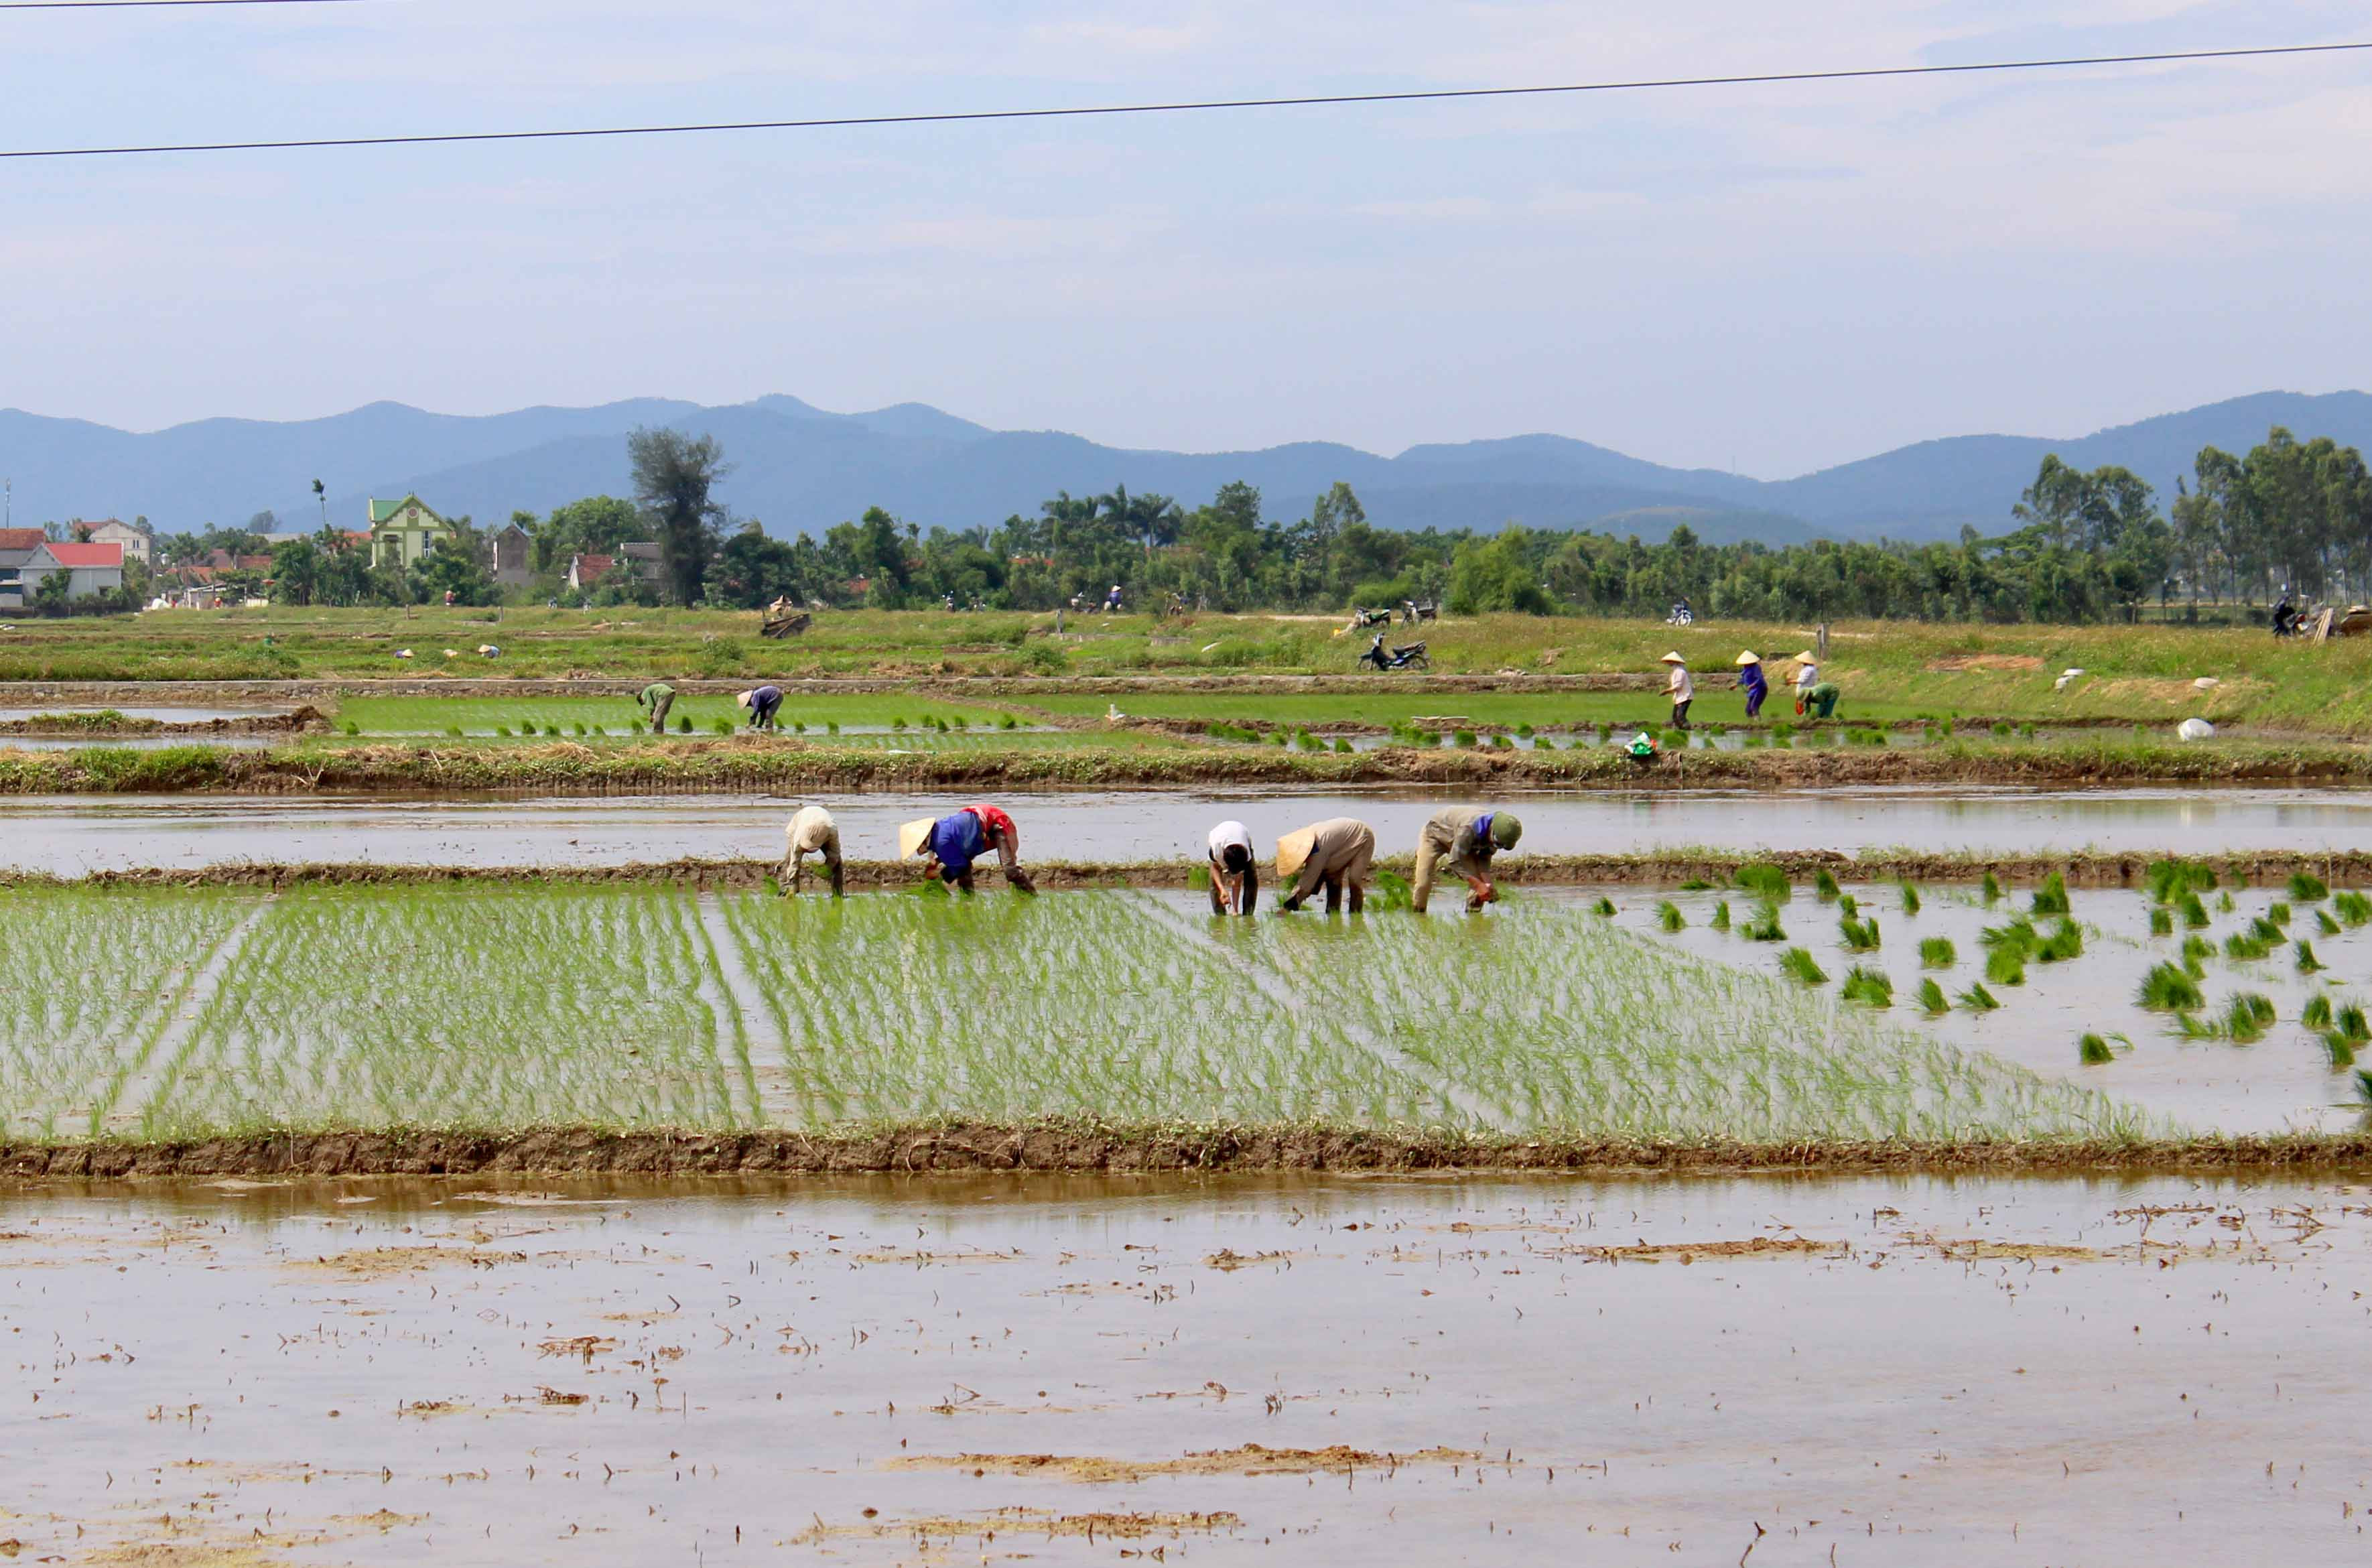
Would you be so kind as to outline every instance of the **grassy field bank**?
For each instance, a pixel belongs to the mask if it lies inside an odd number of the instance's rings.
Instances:
[[[524,790],[546,794],[692,791],[718,793],[955,785],[983,788],[1145,787],[1232,784],[1307,786],[1440,784],[1483,788],[1801,788],[1877,784],[2361,784],[2372,781],[2372,750],[2339,743],[2225,740],[2201,745],[2134,738],[2115,730],[2032,741],[1951,740],[1907,748],[1846,744],[1836,735],[1740,750],[1679,749],[1643,762],[1609,747],[1391,747],[1358,753],[1280,746],[1199,745],[1160,733],[1017,735],[973,730],[959,735],[770,738],[362,743],[332,739],[249,750],[196,744],[140,750],[97,746],[53,750],[0,749],[0,794]]]
[[[1142,616],[1066,618],[1059,634],[1052,616],[850,611],[822,613],[804,638],[774,644],[757,637],[755,614],[683,611],[467,610],[421,608],[411,611],[282,609],[15,623],[0,639],[0,681],[64,682],[122,679],[483,679],[493,675],[608,680],[834,677],[910,679],[1224,676],[1247,673],[1349,675],[1364,638],[1337,636],[1332,618],[1204,615],[1182,625]],[[1978,626],[1838,621],[1824,670],[1864,718],[1918,714],[1995,714],[2037,722],[2078,718],[2172,720],[2204,709],[2250,723],[2372,735],[2372,639],[2318,647],[2278,642],[2261,631],[2110,627]],[[1777,659],[1808,645],[1814,630],[1801,625],[1710,623],[1678,629],[1649,621],[1494,615],[1424,627],[1436,671],[1489,677],[1656,676],[1657,655],[1678,648],[1696,668],[1707,706],[1742,646]],[[2054,691],[2054,678],[2073,667],[2088,673]],[[2191,685],[2200,676],[2221,683],[2204,695]],[[474,653],[489,642],[504,650],[495,661]],[[1179,716],[1252,716],[1185,709]]]

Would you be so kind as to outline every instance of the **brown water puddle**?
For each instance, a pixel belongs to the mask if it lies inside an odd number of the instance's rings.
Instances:
[[[2345,1349],[2372,1295],[2372,1191],[2353,1182],[1954,1179],[1121,1178],[1079,1176],[682,1182],[356,1180],[0,1191],[0,1341],[14,1365],[0,1547],[20,1560],[258,1568],[315,1563],[1198,1562],[1713,1561],[1765,1564],[2149,1562],[2229,1558],[2277,1539],[2284,1561],[2351,1560],[2364,1550],[2359,1381]]]

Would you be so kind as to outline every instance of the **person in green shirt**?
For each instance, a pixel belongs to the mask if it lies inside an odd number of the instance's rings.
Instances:
[[[636,699],[638,706],[649,715],[653,734],[664,732],[668,715],[675,697],[674,688],[663,682],[654,682],[641,691]]]

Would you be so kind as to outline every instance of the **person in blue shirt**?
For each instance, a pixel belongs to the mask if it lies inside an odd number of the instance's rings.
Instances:
[[[776,727],[776,715],[785,696],[778,687],[770,684],[738,694],[737,703],[750,712],[749,724],[752,729],[770,730]]]
[[[971,806],[929,823],[911,849],[901,848],[908,854],[920,853],[925,857],[924,876],[949,885],[967,894],[974,891],[973,864],[994,852],[1008,884],[1022,893],[1034,893],[1034,882],[1018,864],[1017,830],[1010,816],[996,807],[983,804]]]
[[[1758,655],[1750,650],[1741,653],[1736,661],[1740,670],[1738,679],[1740,687],[1746,694],[1745,716],[1750,720],[1756,718],[1768,693],[1767,680]]]

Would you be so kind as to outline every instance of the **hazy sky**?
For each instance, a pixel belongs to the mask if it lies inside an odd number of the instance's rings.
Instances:
[[[843,411],[916,399],[1000,427],[1064,428],[1117,444],[1212,449],[1328,437],[1389,452],[1413,442],[1556,431],[1658,460],[1782,477],[1927,436],[1988,430],[2064,436],[2247,391],[2362,387],[2372,345],[2372,55],[2043,74],[1102,121],[0,164],[0,404],[145,429],[206,415],[305,418],[385,398],[458,413],[657,394],[721,403],[781,390]],[[1006,0],[787,6],[773,0],[367,0],[352,5],[0,14],[0,147],[809,116],[1843,67],[2372,38],[2361,5],[1669,0],[1657,4]]]

